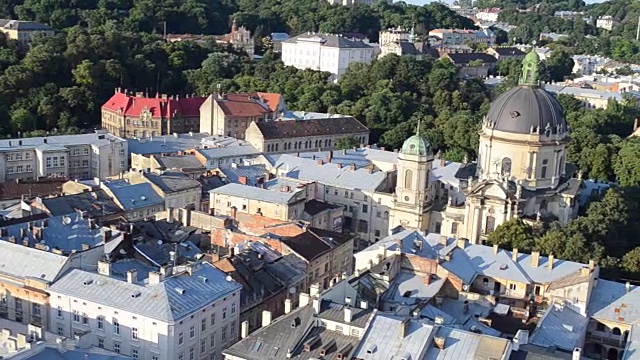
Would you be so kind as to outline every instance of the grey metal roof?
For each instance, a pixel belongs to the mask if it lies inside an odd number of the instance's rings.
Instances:
[[[431,344],[425,356],[420,360],[452,360],[467,359],[471,360],[500,359],[504,358],[510,342],[509,340],[491,336],[478,334],[457,329],[445,327],[439,327],[436,336],[445,338],[445,348],[441,350]]]
[[[22,244],[26,240],[30,247],[34,247],[38,244],[47,246],[45,251],[60,250],[67,254],[73,251],[79,251],[83,250],[83,245],[87,245],[93,248],[104,243],[101,229],[97,227],[92,228],[89,219],[82,218],[81,214],[77,213],[75,214],[58,216],[38,221],[33,224],[33,230],[29,229],[31,225],[29,223],[17,224],[6,227],[8,236],[0,238],[3,241],[8,241],[12,236],[18,244]],[[42,234],[42,238],[37,240],[35,231],[38,229]],[[113,232],[113,236],[118,235],[118,232]]]
[[[247,177],[247,184],[255,185],[257,179],[263,177],[263,181],[266,176],[267,172],[265,165],[259,164],[260,165],[240,166],[230,166],[220,167],[219,169],[225,177],[228,182],[235,183],[239,183],[240,177]]]
[[[252,186],[230,183],[212,190],[209,192],[213,194],[228,195],[257,200],[270,203],[283,204],[290,204],[304,197],[297,196],[299,192],[296,188],[291,191],[287,192],[276,190],[270,190]]]
[[[199,149],[198,152],[207,159],[216,159],[230,157],[247,156],[256,155],[260,154],[260,151],[251,145],[239,145],[235,146],[230,146],[224,147],[203,149]]]
[[[164,193],[170,193],[184,191],[197,188],[201,188],[201,184],[184,173],[176,172],[169,172],[165,171],[160,174],[152,173],[143,173],[143,176],[149,181],[161,189]]]
[[[432,338],[435,331],[434,326],[414,319],[409,319],[405,335],[401,336],[401,330],[403,327],[403,318],[393,316],[385,314],[377,313],[367,330],[354,354],[354,358],[365,360],[400,359],[410,359],[420,360],[427,351],[429,346],[433,346],[429,340]],[[375,346],[375,351],[371,354],[367,350]]]
[[[51,286],[48,290],[53,294],[62,294],[98,304],[124,310],[154,319],[171,323],[179,320],[224,297],[240,291],[241,285],[233,281],[228,281],[225,274],[208,263],[201,263],[196,265],[191,276],[186,273],[172,276],[157,284],[134,284],[119,280],[95,273],[79,270],[72,270]],[[131,295],[141,293],[136,297]]]
[[[121,213],[122,209],[102,190],[95,190],[95,191],[57,197],[45,198],[41,200],[43,204],[52,216],[72,214],[81,211],[88,215],[89,218],[93,218]]]
[[[375,171],[371,173],[369,169],[358,168],[354,171],[347,167],[340,168],[335,164],[330,164],[318,165],[316,161],[285,154],[281,155],[266,155],[265,157],[273,167],[285,172],[288,177],[304,180],[318,181],[323,184],[342,188],[367,190],[374,191],[385,180],[387,175],[385,172]]]
[[[520,85],[500,95],[492,102],[488,113],[486,119],[492,123],[492,128],[496,130],[511,133],[528,134],[532,133],[532,129],[543,133],[548,126],[553,133],[563,133],[568,130],[562,107],[554,95],[540,87],[534,86]]]
[[[329,320],[341,323],[346,323],[344,319],[345,318],[344,309],[348,306],[346,305],[324,300],[322,303],[318,317]],[[350,323],[361,328],[366,325],[373,314],[373,310],[369,308],[364,309],[359,307],[351,307],[352,320]]]
[[[0,140],[0,150],[35,149],[46,149],[49,147],[54,146],[57,150],[66,147],[64,146],[83,145],[90,145],[101,146],[109,144],[111,141],[120,142],[124,142],[125,140],[121,138],[103,131],[96,131],[98,132],[88,134],[68,135],[59,135],[43,137],[38,137],[14,139],[4,139]]]
[[[546,313],[538,323],[536,327],[529,339],[529,343],[535,345],[543,347],[550,347],[554,346],[565,351],[573,351],[574,348],[581,347],[583,338],[589,319],[566,306],[561,307],[557,305],[553,305],[548,308]]]
[[[47,25],[36,22],[30,21],[25,21],[6,19],[0,19],[0,27],[7,29],[14,29],[24,31],[53,31],[54,29]]]
[[[387,300],[408,305],[414,304],[435,297],[445,283],[445,279],[433,279],[428,285],[424,283],[425,276],[416,273],[400,272],[395,277],[389,287],[389,291],[384,294],[384,299]]]
[[[50,282],[54,281],[65,268],[68,260],[66,256],[60,255],[45,251],[35,249],[35,248],[9,243],[5,241],[0,241],[0,273],[5,274],[18,279],[35,278]]]
[[[153,188],[150,183],[131,184],[124,180],[103,181],[103,186],[107,187],[112,193],[121,206],[127,211],[157,205],[164,205],[164,200]]]
[[[179,156],[160,156],[155,158],[158,164],[161,168],[165,170],[178,169],[191,169],[204,168],[204,166],[198,159],[195,155],[183,155]]]
[[[203,252],[194,244],[188,241],[176,243],[177,244],[167,243],[159,245],[154,242],[150,242],[135,244],[134,247],[135,251],[157,267],[163,266],[169,264],[171,251],[175,251],[177,253],[177,257],[180,263],[184,262],[184,260],[193,261],[197,260],[197,256]]]
[[[203,133],[196,133],[192,134],[164,135],[159,137],[135,139],[127,139],[130,153],[145,155],[167,153],[175,153],[191,149],[197,148],[203,139],[207,138],[209,134]]]
[[[371,46],[361,41],[350,39],[341,35],[337,34],[306,33],[304,33],[286,40],[283,42],[292,43],[305,43],[310,42],[319,43],[323,44],[321,46],[329,47],[346,48],[371,48]]]
[[[628,324],[636,323],[640,318],[640,287],[630,285],[628,291],[625,284],[602,279],[598,279],[597,286],[593,291],[587,309],[587,313],[593,318]]]

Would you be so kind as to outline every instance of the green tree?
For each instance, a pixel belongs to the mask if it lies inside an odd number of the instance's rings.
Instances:
[[[630,251],[623,256],[621,263],[621,267],[626,271],[632,273],[640,273],[640,247],[636,247]]]
[[[633,139],[622,143],[613,165],[616,177],[622,186],[640,186],[640,141]]]
[[[502,248],[513,249],[518,249],[521,251],[530,251],[534,245],[534,237],[537,231],[518,218],[514,218],[500,225],[492,232],[488,235],[487,240],[489,244],[498,245]]]
[[[358,140],[353,137],[344,137],[336,140],[335,146],[339,149],[351,149],[351,148],[359,146],[359,144]]]

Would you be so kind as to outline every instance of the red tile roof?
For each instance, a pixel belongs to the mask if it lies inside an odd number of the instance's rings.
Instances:
[[[102,109],[114,111],[122,110],[126,116],[139,116],[144,109],[148,109],[154,118],[171,118],[175,114],[184,117],[198,117],[200,113],[199,108],[206,99],[205,97],[178,98],[176,99],[156,97],[152,98],[131,96],[121,92],[116,92],[102,107]]]
[[[236,117],[241,118],[263,116],[270,112],[269,106],[258,101],[259,97],[257,93],[244,93],[240,94],[227,94],[225,99],[217,99],[215,100],[227,117]]]
[[[269,108],[271,112],[274,112],[278,110],[278,107],[282,100],[283,100],[283,96],[280,94],[275,93],[271,93],[257,92],[257,94],[261,99]]]
[[[59,194],[62,194],[62,185],[67,181],[64,179],[50,179],[52,180],[34,181],[22,181],[18,182],[14,181],[6,181],[0,183],[0,200],[6,200],[21,199],[22,195],[27,195],[30,199],[37,196],[46,197]]]

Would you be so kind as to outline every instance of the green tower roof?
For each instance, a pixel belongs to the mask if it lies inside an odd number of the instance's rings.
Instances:
[[[524,85],[535,86],[539,85],[538,76],[538,68],[540,63],[540,59],[534,48],[532,47],[531,51],[526,55],[523,61],[522,66],[522,72],[521,76],[519,80],[519,85]]]

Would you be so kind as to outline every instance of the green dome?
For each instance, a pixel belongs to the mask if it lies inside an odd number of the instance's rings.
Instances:
[[[416,134],[407,139],[403,144],[401,151],[402,154],[410,155],[427,156],[431,151],[431,147],[428,141],[423,137],[418,134]]]

